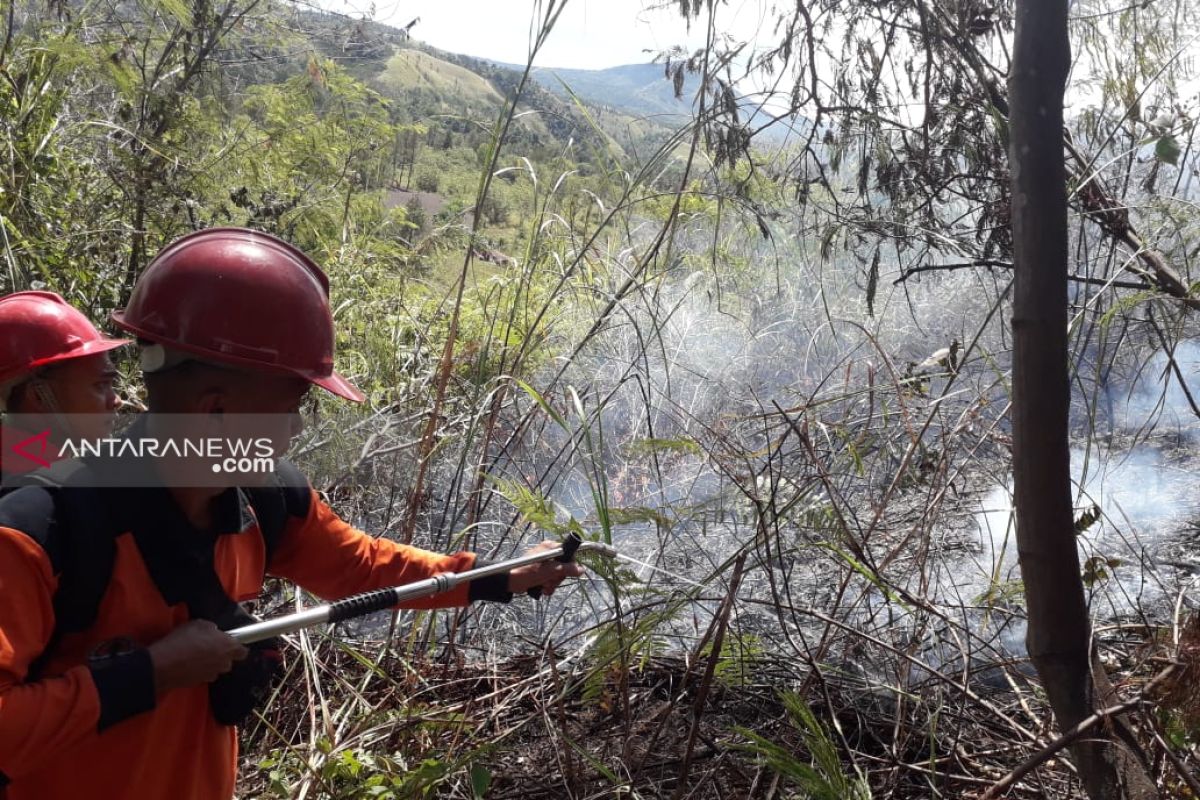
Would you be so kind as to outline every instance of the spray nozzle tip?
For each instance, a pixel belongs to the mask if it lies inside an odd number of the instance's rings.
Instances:
[[[606,557],[613,558],[619,554],[616,549],[610,545],[600,542],[589,541],[581,544],[579,550],[583,552],[592,552]]]

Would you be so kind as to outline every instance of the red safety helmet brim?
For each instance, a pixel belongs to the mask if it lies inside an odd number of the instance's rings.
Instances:
[[[323,378],[309,379],[312,383],[335,395],[354,402],[361,402],[365,401],[365,395],[350,381],[335,371],[329,376]]]
[[[71,351],[42,359],[35,360],[29,365],[32,370],[70,360],[107,352],[130,344],[134,340],[128,339],[106,339],[87,342]]]

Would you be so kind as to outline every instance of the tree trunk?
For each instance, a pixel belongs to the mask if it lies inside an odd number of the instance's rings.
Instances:
[[[1066,178],[1063,138],[1063,98],[1071,58],[1067,26],[1068,0],[1017,0],[1014,54],[1010,84],[1010,149],[1015,280],[1013,327],[1015,347],[1013,383],[1014,473],[1018,549],[1029,619],[1027,646],[1061,729],[1067,730],[1096,711],[1096,686],[1091,673],[1091,633],[1074,533],[1069,449],[1068,306],[1067,282],[1068,248]],[[1084,787],[1092,800],[1159,797],[1129,737],[1112,730],[1100,730],[1070,747]]]

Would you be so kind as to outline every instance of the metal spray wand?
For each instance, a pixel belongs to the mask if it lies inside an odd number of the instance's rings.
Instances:
[[[593,552],[608,557],[616,557],[617,551],[609,545],[597,542],[585,542],[576,533],[570,533],[558,547],[494,563],[487,566],[459,573],[446,573],[408,584],[357,594],[332,603],[233,629],[227,632],[242,644],[248,644],[325,623],[334,623],[362,616],[377,611],[389,609],[403,602],[446,592],[462,583],[506,572],[519,567],[556,559],[564,563],[572,562],[578,552]],[[535,598],[540,596],[540,586],[529,590],[529,594]]]

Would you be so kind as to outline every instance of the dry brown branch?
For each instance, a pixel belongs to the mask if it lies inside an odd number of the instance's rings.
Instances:
[[[1053,741],[1043,747],[1019,766],[999,780],[981,796],[980,800],[996,800],[1001,794],[1050,758],[1099,724],[1121,715],[1144,704],[1149,696],[1168,681],[1176,671],[1177,666],[1173,664],[1155,676],[1142,687],[1134,698],[1110,707],[1100,710],[1077,724]]]

